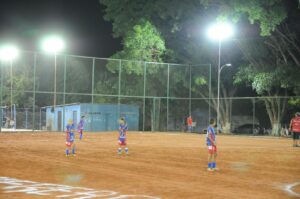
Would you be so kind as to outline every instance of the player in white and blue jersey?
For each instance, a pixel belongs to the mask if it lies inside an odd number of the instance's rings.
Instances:
[[[122,148],[126,148],[125,149],[126,154],[128,154],[128,149],[126,139],[128,127],[124,118],[123,117],[119,119],[119,144],[118,153],[119,155],[122,154]]]
[[[75,142],[74,144],[75,140],[75,126],[72,120],[70,119],[68,122],[68,123],[66,127],[66,147],[67,145],[66,152],[66,156],[69,156],[71,151],[72,153],[72,155],[75,156]]]
[[[82,140],[83,135],[84,119],[85,116],[81,116],[81,119],[79,123],[78,122],[78,127],[77,127],[79,135],[80,135],[79,139]]]
[[[214,127],[216,124],[215,120],[213,119],[211,119],[210,122],[210,124],[207,129],[206,139],[206,143],[208,147],[208,171],[212,171],[217,170],[216,165],[217,150],[216,141],[216,136]]]

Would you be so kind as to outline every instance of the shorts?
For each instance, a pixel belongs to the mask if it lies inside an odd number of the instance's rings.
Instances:
[[[73,143],[73,141],[66,141],[66,145],[67,147],[71,147]]]
[[[293,132],[293,138],[294,140],[298,140],[299,138],[300,133],[298,132]]]
[[[211,146],[213,145],[208,145],[208,150],[209,154],[213,154],[217,153],[217,147],[215,145]]]
[[[120,146],[124,146],[127,145],[126,140],[126,138],[119,138],[119,144]]]
[[[83,129],[79,129],[81,130],[78,130],[78,133],[82,134],[83,133]]]

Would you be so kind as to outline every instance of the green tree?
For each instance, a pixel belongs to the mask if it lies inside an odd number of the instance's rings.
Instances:
[[[245,0],[244,1],[238,0],[200,0],[201,4],[205,5],[206,7],[216,11],[216,8],[219,14],[218,18],[222,20],[223,19],[228,19],[236,22],[241,20],[245,17],[247,17],[248,21],[252,24],[258,23],[261,31],[260,32],[262,36],[267,36],[271,34],[275,30],[277,26],[281,24],[288,15],[286,7],[287,1],[281,0],[267,0],[263,1],[259,0],[253,0],[249,1]]]
[[[264,38],[264,42],[258,42],[243,44],[244,53],[250,64],[240,69],[235,78],[235,82],[239,83],[243,82],[251,85],[258,95],[265,96],[271,96],[263,99],[272,127],[272,135],[279,135],[281,126],[281,122],[287,107],[287,98],[280,99],[276,96],[286,96],[291,92],[297,93],[299,82],[298,78],[300,74],[297,69],[300,66],[290,57],[290,53],[295,50],[282,41],[280,37],[271,36],[267,38]]]
[[[135,24],[139,23],[140,17],[152,22],[161,33],[161,37],[165,41],[165,45],[167,49],[162,61],[170,62],[195,63],[214,63],[212,72],[216,75],[217,58],[216,54],[217,50],[216,46],[208,47],[212,44],[198,39],[202,36],[200,30],[207,25],[207,13],[199,1],[190,1],[186,2],[178,0],[174,1],[126,1],[117,2],[103,0],[99,1],[106,6],[106,12],[105,19],[111,21],[113,25],[114,36],[119,37],[124,37]],[[192,90],[195,94],[205,98],[208,98],[208,82],[209,75],[204,76],[203,73],[196,73],[200,76],[193,78],[193,86]],[[178,95],[189,88],[189,84],[185,75],[189,71],[188,66],[185,71],[181,71],[172,75],[172,79],[177,83],[172,84],[171,90]],[[224,97],[233,95],[236,89],[232,86],[228,89],[224,89],[220,96]],[[222,119],[229,118],[229,108],[229,101],[221,105],[224,112]],[[189,106],[183,106],[182,102],[177,105],[179,112],[187,114],[185,109]],[[207,99],[207,103],[211,104],[212,108],[215,110],[217,101],[213,91],[213,103],[209,103]],[[216,85],[215,77],[212,84]],[[133,40],[136,46],[139,43]],[[131,57],[129,56],[123,56],[122,58]],[[152,89],[157,91],[157,87]],[[140,46],[138,51],[143,48]],[[126,49],[126,44],[123,48]],[[217,86],[212,87],[217,89]],[[173,115],[178,115],[174,113]]]
[[[212,1],[202,0],[201,3],[205,5],[210,9],[214,9],[217,7],[220,14],[218,18],[222,19],[226,18],[232,21],[245,21],[245,16],[251,24],[258,24],[260,28],[259,34],[265,38],[257,36],[258,40],[238,40],[237,44],[243,53],[245,60],[249,62],[242,67],[235,77],[235,83],[249,83],[258,95],[269,96],[263,100],[272,126],[272,135],[279,135],[281,121],[287,106],[287,98],[281,99],[275,97],[279,95],[286,96],[288,92],[292,90],[297,94],[299,86],[299,73],[297,69],[299,66],[299,44],[295,32],[300,27],[296,25],[291,21],[299,19],[299,11],[297,8],[298,1],[289,1],[277,0],[261,1],[257,0],[251,1],[239,1],[235,0],[223,1]]]

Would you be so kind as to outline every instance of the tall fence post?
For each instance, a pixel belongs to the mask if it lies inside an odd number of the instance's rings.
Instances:
[[[211,64],[209,64],[209,108],[208,121],[211,119],[211,99],[212,101],[211,97],[212,99],[211,94]]]
[[[144,133],[145,129],[145,106],[146,100],[145,102],[146,98],[146,64],[148,63],[144,62],[144,77],[143,92],[143,125],[142,129]]]
[[[65,54],[64,59],[64,76],[63,83],[64,81],[63,86],[63,112],[62,116],[63,117],[62,119],[63,121],[62,124],[63,122],[62,127],[63,125],[62,131],[64,131],[65,125],[65,112],[66,96],[66,72],[67,62],[67,58]]]
[[[1,113],[0,117],[1,115],[0,126],[0,132],[2,132],[3,115],[2,100],[3,93],[2,92],[3,88],[2,90],[3,86],[3,77],[2,73],[3,75],[3,71],[2,60],[1,63],[0,67],[2,68],[0,68],[1,74],[0,78],[1,78],[0,93],[0,106],[1,110],[0,115]]]
[[[121,112],[120,108],[121,104],[121,86],[122,70],[122,60],[119,60],[119,69],[118,84],[118,111],[117,115],[118,113],[118,118],[122,117],[121,116]]]
[[[170,66],[168,63],[167,78],[167,126],[166,124],[167,128],[167,132],[169,129],[169,90],[170,76],[169,78],[170,70]]]
[[[252,131],[254,134],[255,124],[254,126],[255,120],[255,98],[252,98],[252,107],[253,111],[251,112],[253,112],[253,116],[251,117],[253,117],[252,126]]]
[[[191,92],[192,94],[191,87],[192,82],[191,73],[191,69],[192,65],[190,63],[189,68],[189,116],[191,116]]]
[[[94,78],[95,64],[95,57],[93,57],[92,68],[92,97],[91,101],[92,99],[92,105],[94,102]]]
[[[33,98],[32,102],[33,110],[32,108],[33,113],[32,122],[32,131],[36,130],[35,129],[35,106],[36,90],[36,67],[37,57],[37,53],[34,53],[34,61],[33,76]]]

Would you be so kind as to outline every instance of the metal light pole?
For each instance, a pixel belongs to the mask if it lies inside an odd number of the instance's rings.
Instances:
[[[221,65],[220,67],[221,61],[221,38],[219,38],[219,50],[218,65],[218,75],[217,80],[218,78],[217,82],[218,86],[217,84],[217,132],[220,124],[219,121],[220,114],[219,110],[220,106],[219,99],[220,101],[220,79]]]
[[[55,110],[56,104],[56,89],[57,91],[56,87],[57,89],[56,84],[56,70],[57,66],[56,59],[56,52],[54,52],[54,95],[53,106]]]
[[[12,61],[10,58],[9,62],[10,60],[10,80],[11,78],[10,85],[10,98],[11,112],[11,117],[10,117],[12,120],[13,116],[13,99],[12,95],[13,95],[12,89],[13,85],[12,87],[13,82],[12,69]]]
[[[57,103],[56,102],[56,96],[57,96],[56,92],[57,88],[56,83],[56,79],[57,61],[57,53],[63,50],[65,46],[65,44],[63,40],[60,37],[56,36],[50,36],[52,37],[45,38],[43,41],[42,46],[43,50],[54,55],[54,91],[53,108],[54,112]],[[54,114],[54,119],[55,117],[55,112]]]
[[[219,104],[220,98],[220,74],[222,69],[226,66],[231,66],[231,64],[226,64],[221,66],[221,45],[223,40],[233,35],[233,31],[230,25],[226,23],[219,23],[214,25],[209,28],[207,33],[210,38],[216,40],[218,40],[218,73],[217,82],[218,86],[217,97],[217,128],[219,127],[220,123],[220,102]]]

